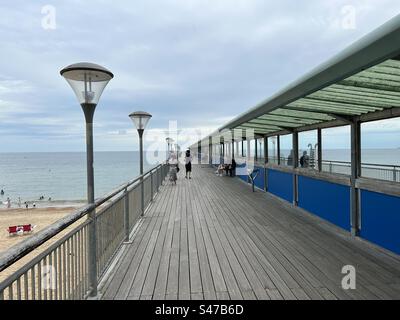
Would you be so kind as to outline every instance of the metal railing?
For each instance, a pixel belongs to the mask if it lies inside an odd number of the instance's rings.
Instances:
[[[394,165],[390,165],[367,163],[361,163],[361,176],[364,177],[377,179],[396,182],[400,182],[400,166]],[[322,170],[328,172],[333,173],[337,173],[349,175],[351,174],[351,163],[343,161],[322,161]]]
[[[400,182],[400,165],[389,165],[381,164],[365,163],[361,163],[361,176],[363,177],[376,179],[395,182]],[[351,175],[351,163],[344,161],[322,160],[322,171],[332,173],[342,174],[347,175]],[[280,157],[279,161],[280,165],[285,166],[292,166],[293,162],[291,158]],[[316,160],[310,160],[308,168],[317,170],[318,164]],[[278,157],[269,157],[267,162],[274,164],[278,164]]]
[[[89,226],[92,222],[88,219],[84,219],[94,208],[96,212],[96,239],[97,265],[97,278],[101,279],[124,241],[128,240],[129,236],[141,214],[141,192],[144,192],[145,208],[150,204],[166,176],[168,172],[167,164],[161,164],[131,181],[122,185],[102,198],[96,200],[95,204],[87,205],[35,234],[6,251],[0,258],[0,272],[14,266],[24,258],[31,258],[28,262],[16,268],[5,280],[0,283],[0,300],[56,300],[83,299],[87,297],[89,290],[89,277],[88,252],[89,248],[88,235]]]

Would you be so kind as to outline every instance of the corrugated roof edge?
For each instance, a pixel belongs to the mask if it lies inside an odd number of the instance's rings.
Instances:
[[[225,129],[231,129],[273,110],[310,94],[346,78],[386,60],[400,55],[400,14],[357,41],[324,63],[318,66],[297,80],[293,82],[269,98],[265,100],[249,110],[241,114],[208,136],[212,136]],[[206,140],[206,136],[199,141]]]

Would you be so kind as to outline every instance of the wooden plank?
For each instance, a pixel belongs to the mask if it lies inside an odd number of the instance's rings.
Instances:
[[[204,298],[203,293],[191,293],[191,300],[203,300]]]
[[[216,294],[217,300],[230,300],[230,297],[228,292],[217,292]]]
[[[188,244],[189,261],[190,287],[190,291],[192,294],[202,293],[203,289],[201,279],[201,274],[199,260],[197,245],[196,237],[194,227],[192,200],[193,196],[190,191],[192,187],[190,183],[185,190],[187,193],[188,200],[186,204],[187,216],[187,222]]]
[[[178,194],[176,186],[169,186],[169,194],[167,209],[170,213],[170,217],[168,222],[167,231],[166,237],[164,243],[157,276],[154,292],[154,296],[158,299],[165,299],[167,284],[169,268],[171,252],[172,252],[172,243],[173,235],[175,220],[175,213],[176,215],[175,207],[177,199]]]
[[[181,192],[182,205],[181,208],[181,226],[180,243],[179,247],[180,251],[179,256],[179,281],[178,288],[179,292],[178,297],[181,300],[190,300],[191,295],[190,294],[191,290],[190,289],[189,263],[188,240],[187,214],[186,187],[189,181],[185,179],[179,187]]]

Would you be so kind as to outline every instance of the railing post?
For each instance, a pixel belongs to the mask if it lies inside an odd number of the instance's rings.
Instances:
[[[142,174],[140,181],[141,189],[141,216],[144,216],[144,183],[145,181]]]
[[[393,181],[396,182],[397,181],[397,177],[396,166],[394,166],[393,169]]]
[[[318,171],[321,172],[322,170],[322,130],[320,127],[317,132],[318,147],[318,151],[317,155],[318,159]]]
[[[356,182],[360,175],[361,171],[361,140],[360,123],[357,121],[353,121],[351,125],[351,198],[350,196],[351,204],[351,232],[352,236],[358,236],[360,229],[360,218],[359,195],[359,191],[356,186]]]
[[[124,209],[125,227],[125,241],[129,241],[129,235],[130,231],[129,222],[129,200],[128,187],[126,187],[124,191]]]
[[[157,188],[156,189],[158,194],[159,190],[160,180],[159,172],[159,168],[158,167],[156,171],[157,185],[156,183]]]
[[[151,170],[150,174],[150,178],[151,190],[151,201],[153,201],[153,196],[154,192],[153,187],[153,173]]]
[[[332,163],[330,160],[329,165],[329,172],[332,173]]]
[[[298,176],[296,172],[296,170],[298,167],[299,156],[298,149],[298,133],[299,132],[295,131],[292,136],[292,140],[293,158],[293,204],[294,206],[298,206],[298,192],[299,194],[298,185]]]

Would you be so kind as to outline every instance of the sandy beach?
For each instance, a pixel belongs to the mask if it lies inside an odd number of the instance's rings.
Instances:
[[[10,236],[7,230],[9,226],[28,224],[31,224],[36,226],[32,234],[35,233],[65,216],[73,212],[76,208],[73,207],[59,208],[51,208],[21,209],[0,209],[0,254],[12,246],[32,235],[28,234],[19,236]]]
[[[78,207],[47,207],[49,208],[23,209],[0,209],[0,255],[6,250],[16,244],[28,238],[33,234],[38,232],[49,225],[75,211]],[[47,242],[36,250],[9,268],[0,273],[0,281],[2,280],[14,270],[28,261],[33,256],[47,247],[57,238],[61,237],[61,234],[57,237]],[[36,226],[34,230],[31,234],[13,236],[9,236],[8,229],[9,226],[20,225],[24,224],[31,224]],[[66,229],[70,230],[71,227]],[[65,234],[66,230],[62,234]]]

